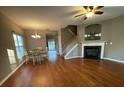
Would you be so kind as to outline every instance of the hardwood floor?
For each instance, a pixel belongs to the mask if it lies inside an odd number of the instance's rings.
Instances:
[[[48,56],[48,60],[47,58],[42,64],[38,64],[34,65],[30,62],[29,64],[25,64],[16,71],[2,86],[3,87],[28,87],[26,86],[35,87],[46,86],[50,87],[52,86],[56,87],[61,86],[59,87],[65,86],[69,87],[74,86],[124,86],[124,64],[110,61],[104,60],[90,60],[78,59],[64,60],[62,57],[58,56],[54,56],[52,60],[52,58],[53,54],[52,56]]]

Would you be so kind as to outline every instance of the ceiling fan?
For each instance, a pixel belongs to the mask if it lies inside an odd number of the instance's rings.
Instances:
[[[74,17],[84,16],[84,20],[86,20],[88,18],[93,16],[94,15],[101,15],[105,12],[101,11],[98,10],[104,7],[105,6],[83,6],[84,10],[85,10],[84,13],[77,15]]]

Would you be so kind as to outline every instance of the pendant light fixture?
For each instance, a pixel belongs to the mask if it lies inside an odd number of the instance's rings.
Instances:
[[[40,39],[42,37],[37,33],[34,34],[30,36],[35,39]]]

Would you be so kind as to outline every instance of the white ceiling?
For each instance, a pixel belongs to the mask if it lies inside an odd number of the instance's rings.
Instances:
[[[74,16],[83,12],[83,8],[79,6],[29,6],[31,7],[22,6],[4,7],[1,6],[0,9],[1,13],[2,12],[11,19],[17,24],[24,29],[29,30],[47,30],[45,29],[53,30],[57,30],[61,28],[61,27],[65,27],[67,25],[76,24],[80,24],[85,23],[83,24],[88,24],[100,21],[109,19],[122,15],[124,15],[124,6],[108,6],[103,8],[104,14],[99,16],[100,15],[96,15],[89,19],[84,22],[83,20],[83,16],[81,17],[75,18]]]

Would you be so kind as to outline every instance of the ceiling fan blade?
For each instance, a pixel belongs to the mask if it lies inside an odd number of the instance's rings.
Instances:
[[[89,6],[90,10],[93,10],[94,6]]]
[[[84,15],[85,14],[80,14],[78,15],[74,16],[77,17]]]
[[[87,6],[83,6],[84,9],[87,9],[89,7]]]
[[[88,18],[85,16],[84,19],[85,20]]]
[[[100,9],[104,7],[105,6],[97,6],[96,9]]]
[[[94,13],[100,15],[104,13],[101,11],[95,11]]]

